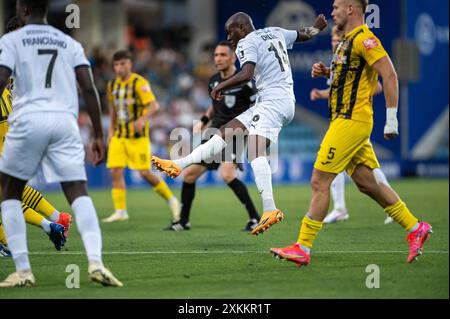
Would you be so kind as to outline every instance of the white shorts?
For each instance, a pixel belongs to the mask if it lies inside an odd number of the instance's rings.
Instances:
[[[241,114],[235,119],[239,120],[249,131],[249,135],[257,135],[265,137],[275,144],[278,142],[278,136],[282,128],[291,122],[295,113],[295,101],[291,99],[279,99],[275,100],[269,100],[257,101],[254,106]]]
[[[41,163],[43,174],[48,183],[56,182],[87,181],[84,163],[85,154],[76,118],[70,113],[39,113],[35,112],[22,115],[9,123],[9,130],[6,137],[0,162],[0,171],[8,175],[27,181],[33,178]]]

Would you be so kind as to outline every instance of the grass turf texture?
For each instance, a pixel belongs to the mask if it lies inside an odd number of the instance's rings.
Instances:
[[[124,284],[123,289],[104,288],[89,281],[87,277],[87,264],[81,240],[74,224],[71,230],[70,239],[64,252],[57,252],[41,230],[28,225],[28,240],[33,270],[38,286],[32,289],[0,289],[0,299],[11,298],[449,298],[448,224],[449,208],[448,181],[438,181],[411,179],[391,183],[416,215],[432,224],[434,232],[425,245],[425,251],[417,263],[407,264],[408,245],[405,241],[405,233],[397,224],[383,225],[385,214],[373,201],[358,192],[353,184],[347,184],[346,193],[347,205],[351,216],[348,221],[325,226],[316,240],[311,263],[307,268],[298,268],[292,263],[277,261],[268,252],[270,247],[286,246],[297,239],[300,220],[309,206],[310,190],[308,186],[277,186],[274,190],[278,205],[285,213],[286,219],[261,236],[252,236],[240,231],[246,223],[247,217],[243,207],[228,188],[198,189],[191,215],[192,230],[183,232],[166,232],[161,229],[169,224],[170,214],[166,203],[150,190],[129,190],[127,196],[130,221],[108,224],[102,223],[104,262]],[[113,210],[109,191],[90,191],[100,218],[108,216]],[[79,264],[81,274],[80,289],[69,289],[65,286],[68,264]],[[366,267],[371,263],[380,267],[380,289],[366,289]],[[61,193],[49,193],[46,197],[62,211],[69,207]],[[4,279],[14,268],[11,258],[0,258],[0,279]],[[258,208],[261,203],[254,187],[249,190]]]

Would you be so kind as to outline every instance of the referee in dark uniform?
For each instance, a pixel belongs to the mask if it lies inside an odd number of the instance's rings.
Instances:
[[[250,197],[247,188],[243,182],[238,179],[236,173],[238,168],[243,169],[241,161],[244,147],[235,141],[233,144],[233,151],[228,151],[227,147],[221,155],[210,163],[195,164],[188,167],[184,172],[181,200],[182,200],[182,208],[180,220],[171,224],[166,230],[171,230],[178,231],[190,229],[189,216],[192,203],[195,196],[196,180],[202,176],[207,170],[217,170],[220,166],[220,172],[224,181],[233,191],[240,201],[246,208],[249,218],[247,223],[243,231],[251,231],[258,223],[260,218]],[[247,83],[231,89],[223,93],[224,97],[221,101],[212,100],[212,105],[202,117],[200,122],[193,128],[194,134],[199,133],[207,124],[211,123],[211,128],[218,129],[245,111],[254,104],[257,91],[254,83],[251,81]],[[222,41],[216,46],[214,54],[214,62],[219,72],[212,76],[209,82],[209,92],[220,83],[237,73],[235,64],[236,58],[233,48],[230,43],[226,41]]]

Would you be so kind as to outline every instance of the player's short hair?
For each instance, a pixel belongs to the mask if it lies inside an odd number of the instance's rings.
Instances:
[[[17,16],[15,16],[9,20],[6,25],[6,33],[8,33],[17,30],[20,26],[19,20]]]
[[[122,50],[115,52],[113,56],[113,62],[121,60],[126,59],[132,60],[132,56],[130,51],[126,50]]]
[[[363,12],[364,13],[365,13],[367,8],[369,4],[369,0],[355,0],[357,3],[361,5]]]
[[[20,5],[25,6],[29,8],[31,12],[35,13],[44,14],[48,11],[49,4],[49,0],[18,0],[20,1]]]
[[[220,41],[217,45],[216,47],[219,46],[225,46],[229,48],[231,52],[234,52],[234,49],[232,45],[229,41],[225,40],[224,41]]]

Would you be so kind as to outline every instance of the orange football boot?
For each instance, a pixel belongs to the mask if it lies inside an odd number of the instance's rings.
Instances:
[[[279,210],[277,209],[273,211],[264,212],[258,224],[252,231],[252,235],[258,235],[262,233],[268,229],[273,225],[279,223],[284,219],[284,214]]]
[[[62,225],[64,228],[64,235],[67,240],[68,236],[69,231],[72,221],[72,217],[69,213],[61,212],[58,220],[56,223]]]
[[[152,162],[156,168],[158,170],[165,173],[166,174],[171,178],[175,178],[180,175],[182,169],[171,160],[164,160],[159,158],[155,156],[152,156],[151,159]]]

